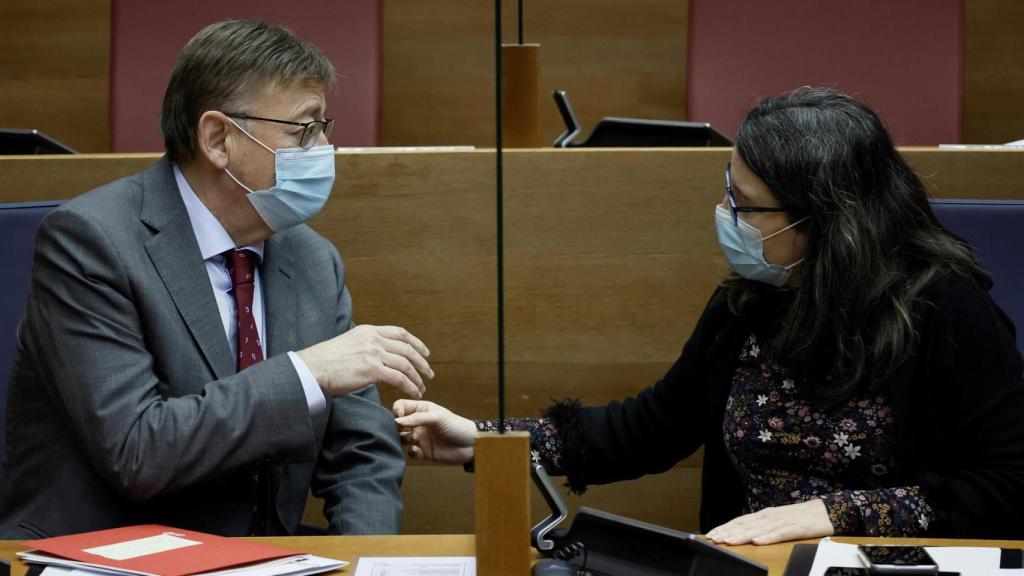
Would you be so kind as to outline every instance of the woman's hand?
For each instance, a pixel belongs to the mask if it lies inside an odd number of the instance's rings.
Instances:
[[[716,543],[732,545],[749,544],[762,545],[794,540],[831,536],[834,530],[824,502],[817,497],[802,503],[766,508],[754,513],[738,517],[708,532],[707,537]]]
[[[427,401],[401,399],[394,402],[393,409],[403,442],[409,445],[408,455],[414,459],[427,460],[444,463],[463,464],[473,460],[476,426],[472,421],[460,416],[437,404]]]

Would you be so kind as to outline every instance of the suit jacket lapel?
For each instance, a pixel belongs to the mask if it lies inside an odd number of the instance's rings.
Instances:
[[[266,241],[263,261],[260,270],[264,303],[268,358],[298,349],[299,300],[296,275],[296,261],[288,250],[287,231],[275,235]],[[311,423],[319,444],[323,437],[330,411],[330,398],[327,410],[311,417]]]
[[[143,185],[143,202],[140,219],[157,232],[144,246],[165,285],[179,313],[184,320],[210,368],[218,379],[235,374],[235,366],[210,282],[188,215],[174,179],[169,160],[164,158],[147,172]]]
[[[273,356],[295,350],[297,343],[298,301],[293,281],[294,262],[279,234],[268,239],[265,244],[264,259],[260,269],[264,303],[268,356]]]

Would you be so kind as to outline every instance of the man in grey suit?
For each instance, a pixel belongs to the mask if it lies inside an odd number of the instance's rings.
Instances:
[[[324,499],[331,532],[350,534],[397,532],[402,515],[399,488],[405,464],[392,416],[380,403],[374,383],[394,386],[406,395],[421,397],[424,377],[433,377],[424,343],[399,327],[353,326],[344,268],[335,247],[304,224],[326,201],[334,180],[334,153],[326,138],[333,122],[325,117],[324,89],[333,81],[334,67],[318,50],[279,27],[252,21],[227,21],[204,28],[182,51],[166,92],[160,119],[168,154],[146,171],[98,188],[63,205],[44,221],[38,235],[31,288],[10,383],[4,484],[0,496],[0,530],[6,538],[41,537],[141,523],[158,523],[228,535],[296,533],[309,489]]]

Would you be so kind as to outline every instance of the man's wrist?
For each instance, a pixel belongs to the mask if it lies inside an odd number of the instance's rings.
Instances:
[[[322,388],[306,362],[301,357],[298,352],[289,351],[288,355],[299,377],[307,402],[307,406],[311,415],[322,413],[326,408],[326,404],[327,398],[326,393]]]

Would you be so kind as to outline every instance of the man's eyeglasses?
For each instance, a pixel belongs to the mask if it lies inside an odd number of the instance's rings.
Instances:
[[[737,206],[734,196],[731,181],[731,162],[725,167],[726,195],[731,212],[734,226],[738,226],[739,212],[763,213],[768,212],[786,212],[787,210],[781,207],[757,207]]]
[[[227,116],[238,119],[262,121],[303,127],[303,131],[300,138],[299,143],[300,147],[307,149],[313,147],[318,141],[321,134],[327,137],[329,136],[334,124],[334,119],[328,118],[321,120],[314,120],[307,122],[298,122],[268,118],[251,116],[244,114],[226,114]]]

